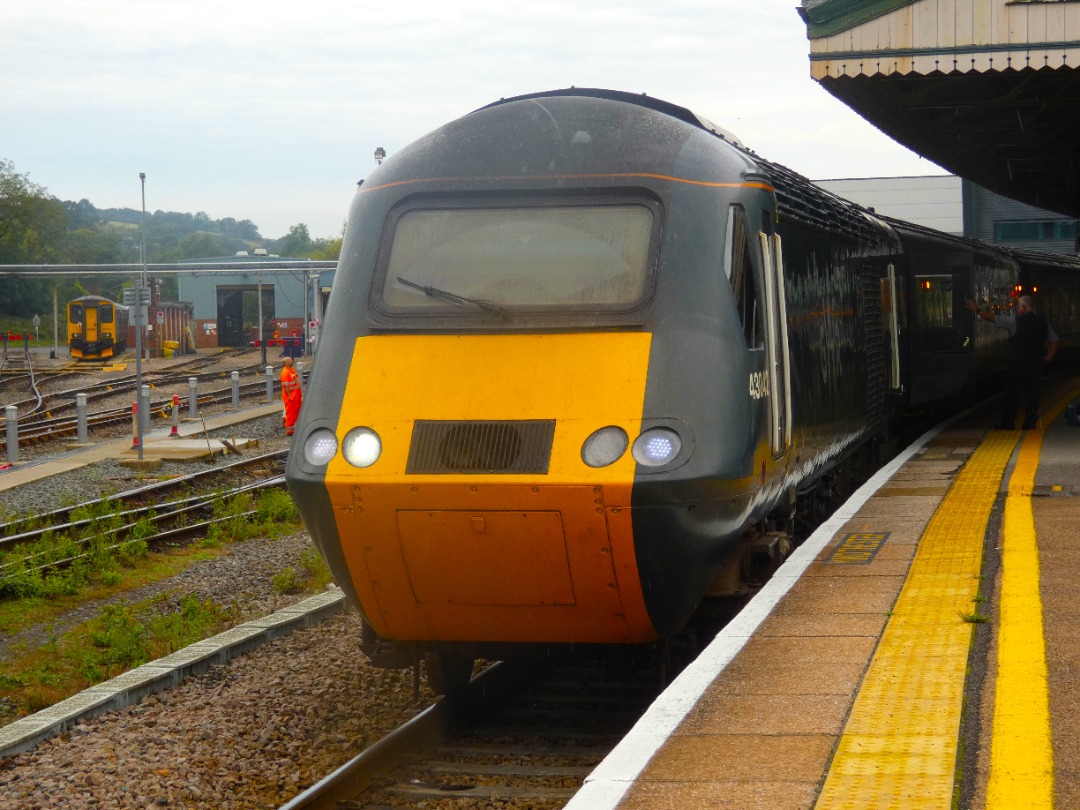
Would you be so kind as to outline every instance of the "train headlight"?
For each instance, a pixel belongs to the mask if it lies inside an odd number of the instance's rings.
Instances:
[[[596,431],[587,438],[583,444],[581,454],[582,459],[586,465],[596,468],[608,466],[621,458],[628,446],[629,440],[625,431],[617,426],[607,426]]]
[[[354,467],[367,468],[376,462],[381,454],[381,441],[377,433],[366,427],[357,427],[347,433],[342,443],[342,451],[345,458]]]
[[[678,455],[682,447],[682,440],[675,431],[665,427],[658,427],[647,430],[637,437],[633,445],[632,454],[635,460],[643,466],[656,467],[664,466],[674,460]]]
[[[333,432],[323,427],[312,432],[305,441],[304,448],[304,458],[311,466],[324,466],[333,458],[337,451],[337,439]]]

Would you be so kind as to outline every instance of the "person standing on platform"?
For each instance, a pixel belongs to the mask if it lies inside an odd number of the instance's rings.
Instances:
[[[284,406],[284,421],[286,436],[294,435],[294,428],[298,418],[302,403],[302,394],[299,377],[294,367],[294,361],[292,357],[285,357],[280,377],[281,393]]]
[[[1002,418],[995,428],[1014,430],[1017,408],[1022,401],[1024,406],[1023,429],[1033,429],[1037,427],[1040,393],[1039,388],[1044,365],[1050,362],[1057,350],[1059,338],[1045,318],[1034,311],[1034,299],[1029,295],[1023,295],[1017,300],[1016,315],[996,315],[982,309],[972,300],[965,301],[965,306],[980,318],[1005,330],[1008,334],[1007,367],[1008,380],[1004,396]]]

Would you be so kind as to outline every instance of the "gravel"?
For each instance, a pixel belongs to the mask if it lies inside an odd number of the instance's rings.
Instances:
[[[303,628],[130,707],[85,720],[68,733],[41,743],[29,751],[0,760],[0,806],[13,809],[32,808],[277,808],[429,704],[434,697],[425,687],[420,705],[414,704],[412,671],[373,670],[359,650],[360,618],[350,609],[312,627]],[[298,568],[300,555],[312,547],[308,533],[301,532],[274,539],[261,538],[229,544],[224,556],[195,563],[180,575],[107,600],[87,604],[46,627],[33,628],[0,640],[0,661],[14,648],[32,648],[52,634],[91,618],[110,602],[133,602],[164,594],[176,600],[187,593],[233,607],[237,624],[267,614],[308,596],[280,594],[273,589],[273,576],[287,567]],[[103,462],[0,494],[5,515],[65,507],[94,493],[110,494],[143,485],[147,481],[114,462]],[[260,452],[287,446],[278,416],[228,429],[230,434],[260,439]],[[156,477],[190,472],[190,464],[166,463]],[[16,718],[0,706],[0,726]]]
[[[418,710],[412,701],[412,682],[407,672],[371,669],[357,650],[360,620],[354,613],[339,614],[315,627],[304,628],[128,708],[89,719],[64,736],[45,741],[32,750],[0,762],[0,805],[11,810],[55,810],[59,808],[275,808],[354,756]]]

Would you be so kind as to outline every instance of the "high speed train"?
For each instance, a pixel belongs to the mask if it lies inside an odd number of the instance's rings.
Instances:
[[[903,412],[961,399],[1003,364],[1004,332],[976,324],[963,299],[1001,307],[1025,285],[1066,289],[1054,326],[1067,344],[1075,345],[1080,273],[1073,259],[1019,255],[876,216],[755,155],[730,134],[681,107],[642,95],[603,90],[567,89],[501,100],[439,128],[388,159],[359,187],[354,202],[287,473],[288,487],[336,580],[364,617],[364,649],[383,665],[404,665],[425,654],[434,670],[445,674],[514,645],[650,643],[680,633],[707,595],[736,591],[753,555],[770,549],[768,528],[789,528],[801,497],[841,463],[874,446]]]

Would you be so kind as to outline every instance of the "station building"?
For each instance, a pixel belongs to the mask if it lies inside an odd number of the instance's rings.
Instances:
[[[305,347],[314,341],[331,285],[334,271],[326,269],[326,262],[312,262],[312,268],[303,267],[302,260],[285,258],[257,251],[253,255],[242,251],[234,256],[204,259],[188,262],[192,269],[178,275],[178,298],[193,306],[192,320],[196,349],[258,346],[262,339],[273,345],[289,338],[300,338]],[[299,266],[278,267],[282,263]],[[236,269],[222,270],[221,265]],[[262,329],[260,335],[260,313],[262,318]]]

